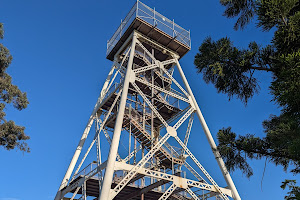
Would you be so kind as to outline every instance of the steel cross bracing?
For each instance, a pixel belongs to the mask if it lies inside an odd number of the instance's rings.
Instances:
[[[199,200],[199,199],[191,189],[187,187],[186,189],[190,195],[191,195],[193,199],[198,200]]]
[[[195,114],[200,117],[201,125],[205,122],[188,84],[179,64],[177,54],[153,40],[149,40],[146,36],[134,31],[116,53],[113,64],[75,153],[55,199],[60,200],[70,193],[69,198],[73,199],[80,198],[86,200],[89,195],[99,199],[161,199],[202,199],[202,193],[207,198],[217,195],[226,200],[230,197],[236,200],[240,200],[232,181],[220,159],[216,157],[229,188],[220,187],[200,162],[192,153],[188,146],[188,140],[193,131],[192,126]],[[92,127],[95,122],[95,133],[87,147],[82,149]],[[92,148],[96,148],[96,162],[90,164],[83,168],[89,157],[93,157]],[[106,138],[109,149],[108,155],[101,147],[105,144],[101,138]],[[182,80],[175,78],[175,73],[179,73]],[[80,154],[85,149],[83,156],[79,160]],[[189,164],[188,160],[194,162]],[[219,152],[214,152],[216,156]]]
[[[179,187],[183,188],[183,189],[195,187],[195,188],[204,189],[208,191],[214,192],[218,192],[216,188],[212,185],[209,185],[209,184],[180,177],[176,175],[169,174],[157,171],[158,170],[153,170],[146,168],[141,167],[138,171],[139,174],[141,174],[153,177],[161,180],[165,180],[169,182],[173,182]],[[128,171],[132,170],[135,166],[131,165],[121,162],[116,162],[116,168],[119,170],[123,170]],[[222,192],[227,194],[230,195],[230,190],[225,188],[221,188]]]
[[[75,175],[77,174],[86,158],[88,155],[94,144],[99,137],[99,133],[103,130],[104,126],[104,125],[108,119],[108,118],[116,103],[121,93],[121,89],[118,93],[116,98],[108,112],[103,122],[101,122],[101,119],[97,118],[96,119],[96,125],[97,125],[96,129],[96,133],[93,140],[90,145],[83,158],[82,159],[82,160],[78,166],[78,167],[74,174]],[[107,135],[105,130],[104,129],[104,133],[109,143],[111,142],[111,140],[108,134]],[[117,154],[117,159],[120,160],[120,156],[118,155]],[[100,157],[102,156],[100,155],[99,155]]]
[[[168,199],[169,195],[170,197],[171,195],[173,192],[177,187],[174,183],[173,183],[165,192],[159,199],[159,200],[163,200]]]

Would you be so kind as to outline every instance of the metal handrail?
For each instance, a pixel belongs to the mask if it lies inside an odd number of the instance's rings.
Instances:
[[[97,164],[96,162],[92,162],[76,174],[74,174],[71,180],[72,181],[74,180],[81,175],[83,176],[87,176],[92,173],[96,170],[97,170]]]
[[[108,97],[110,97],[111,94],[115,93],[121,88],[122,84],[116,82],[112,85],[111,86],[107,91],[104,97],[102,102],[105,102]]]
[[[141,1],[137,0],[137,1],[133,6],[125,18],[121,23],[116,31],[107,43],[107,50],[106,55],[108,55],[120,39],[127,29],[128,27],[135,18],[139,18],[142,19],[153,26],[154,26],[172,37],[176,40],[180,42],[189,47],[191,47],[190,31],[188,31],[184,29],[180,26],[178,24],[174,23],[174,20],[171,20],[162,15],[153,9],[142,3]]]

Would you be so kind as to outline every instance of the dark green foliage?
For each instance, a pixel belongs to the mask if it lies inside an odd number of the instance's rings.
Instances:
[[[241,144],[245,143],[245,138],[246,140],[248,139],[252,140],[252,144],[248,143],[248,145],[247,149],[256,144],[258,147],[257,142],[261,147],[260,140],[250,135],[244,136],[239,136],[239,137],[238,141],[236,138],[236,134],[232,132],[230,127],[228,128],[224,128],[218,132],[218,136],[219,144],[218,148],[221,153],[227,167],[228,171],[233,171],[237,168],[241,170],[248,177],[252,176],[253,175],[253,171],[252,169],[247,162],[245,156],[247,152],[241,148]],[[251,156],[253,159],[253,155],[258,156],[258,155],[251,153],[247,156]]]
[[[284,189],[286,189],[287,185],[290,191],[288,192],[288,196],[285,197],[286,200],[300,200],[300,187],[295,185],[296,183],[296,181],[294,180],[284,180],[286,181],[282,182],[281,188]]]
[[[259,87],[258,82],[254,77],[256,71],[264,71],[271,74],[273,78],[269,88],[270,92],[273,97],[273,101],[281,108],[281,112],[279,116],[273,115],[262,123],[266,137],[257,137],[253,134],[239,135],[231,131],[231,128],[224,128],[218,131],[218,137],[219,143],[218,148],[221,155],[224,159],[229,171],[239,169],[249,177],[253,174],[253,170],[247,162],[247,159],[260,159],[264,158],[277,165],[283,166],[284,170],[290,169],[292,173],[296,174],[300,173],[300,4],[299,0],[247,0],[243,1],[235,0],[220,0],[221,4],[226,7],[224,15],[230,18],[234,17],[238,17],[234,29],[244,28],[253,18],[257,19],[257,26],[261,28],[265,31],[274,30],[274,36],[270,44],[263,48],[253,42],[249,44],[247,49],[240,49],[234,46],[231,40],[227,37],[214,41],[210,38],[205,39],[199,48],[199,52],[195,57],[195,64],[199,73],[202,73],[206,83],[213,83],[217,90],[228,95],[229,99],[236,97],[246,104],[251,97],[257,92]],[[289,186],[290,191],[285,199],[299,199],[299,187],[295,186],[295,182],[289,180],[283,183],[282,188]]]
[[[0,23],[0,39],[3,39],[4,33],[3,25],[4,24]]]
[[[263,138],[256,137],[252,134],[241,135],[237,136],[234,132],[231,131],[231,127],[220,129],[217,136],[219,143],[218,148],[222,156],[229,171],[233,171],[237,168],[241,169],[249,178],[254,172],[247,162],[246,158],[255,159],[260,159],[264,157],[277,165],[282,165],[286,171],[290,165],[295,166],[290,171],[294,173],[299,173],[300,167],[300,148],[299,150],[300,137],[299,133],[300,129],[297,123],[292,118],[284,116],[277,117],[272,115],[270,120],[263,123],[267,136]]]
[[[271,116],[269,120],[266,120],[262,123],[266,133],[266,138],[263,138],[268,147],[267,151],[271,157],[272,155],[271,160],[277,165],[282,165],[286,171],[291,163],[294,167],[290,172],[299,173],[300,171],[300,131],[299,122],[295,117],[291,116],[287,113],[284,113],[279,116]]]
[[[220,3],[227,8],[225,10],[223,15],[230,18],[236,17],[238,16],[237,22],[235,24],[234,29],[236,30],[240,28],[244,28],[251,20],[253,17],[255,13],[255,0],[220,0]]]
[[[288,185],[288,187],[290,191],[288,192],[288,196],[287,196],[283,199],[290,200],[299,200],[300,198],[300,187],[298,186],[296,186],[296,181],[294,180],[285,180],[280,187],[283,189],[285,189]]]
[[[276,101],[282,108],[283,106],[283,111],[288,113],[294,116],[300,123],[300,64],[300,50],[287,55],[283,54],[279,56],[274,66],[276,70],[273,75],[277,78],[271,83],[270,89],[274,97],[274,101]]]
[[[199,73],[203,73],[204,80],[208,83],[210,82],[214,84],[218,91],[223,93],[228,94],[230,100],[234,96],[236,96],[244,102],[247,103],[248,99],[252,97],[257,92],[259,87],[256,80],[253,76],[254,70],[273,71],[269,64],[271,62],[270,58],[273,54],[273,50],[271,46],[267,46],[266,48],[261,48],[254,42],[250,43],[248,49],[244,50],[240,50],[233,45],[229,38],[223,38],[215,42],[210,37],[205,40],[199,48],[199,52],[195,57],[194,63],[197,67]]]
[[[27,107],[28,103],[27,97],[25,92],[21,92],[17,86],[12,84],[12,78],[6,72],[6,71],[10,64],[12,60],[12,56],[10,54],[9,50],[0,43],[0,146],[2,146],[8,150],[16,148],[22,151],[29,152],[29,149],[27,145],[24,141],[30,138],[24,132],[24,127],[16,125],[13,120],[7,121],[5,118],[6,114],[4,110],[7,104],[12,104],[16,109],[21,110]],[[0,23],[0,38],[3,39],[3,25],[4,24]]]
[[[289,21],[291,16],[293,16],[297,10],[297,6],[299,12],[299,1],[297,0],[260,0],[262,1],[258,1],[256,11],[257,9],[258,22],[258,26],[263,28],[263,30],[269,30],[276,26],[277,28],[284,27],[288,26]]]

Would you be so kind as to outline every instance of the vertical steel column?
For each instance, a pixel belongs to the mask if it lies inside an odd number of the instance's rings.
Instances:
[[[155,144],[154,143],[154,113],[152,109],[151,110],[151,150]],[[151,89],[151,104],[154,105],[154,91],[153,93],[154,88],[152,86]],[[151,82],[154,86],[154,73],[152,68],[151,73]],[[150,184],[153,184],[154,180],[154,179],[152,176],[150,179]],[[151,159],[151,164],[154,165],[154,155]]]
[[[113,175],[114,171],[114,167],[118,150],[123,120],[128,92],[130,77],[132,73],[132,67],[136,41],[137,37],[136,33],[134,33],[132,39],[131,50],[128,63],[124,82],[123,87],[123,89],[120,101],[118,114],[116,120],[114,130],[114,132],[108,157],[106,170],[105,173],[101,192],[100,197],[99,199],[104,200],[106,200],[110,199],[110,193]]]
[[[106,93],[107,87],[110,81],[110,80],[115,68],[115,61],[107,77],[102,89],[99,97],[93,111],[91,115],[84,131],[81,138],[79,143],[76,149],[72,159],[70,163],[66,173],[62,181],[58,191],[55,197],[55,200],[59,200],[62,199],[61,194],[61,189],[65,187],[67,184],[73,171],[84,144],[89,132],[94,120],[94,117],[97,111],[100,104]]]
[[[177,58],[175,58],[176,62],[176,65],[184,84],[195,106],[197,113],[197,115],[199,119],[206,136],[210,145],[212,149],[216,160],[228,185],[231,191],[232,191],[233,197],[236,200],[241,200],[241,199],[229,173],[222,158],[221,157],[213,138],[208,127],[200,109],[194,96],[186,78]]]
[[[128,162],[128,164],[130,164],[130,160],[131,148],[131,143],[132,131],[131,127],[132,129],[131,123],[132,114],[131,116],[131,110],[132,108],[130,103],[129,105],[129,127],[130,125],[129,130],[129,139],[128,154],[128,159],[129,157]]]
[[[82,188],[83,192],[82,190],[82,196],[83,200],[87,200],[86,195],[87,197],[86,191],[87,193],[86,189],[87,190],[86,186],[86,182],[85,180],[82,186]]]

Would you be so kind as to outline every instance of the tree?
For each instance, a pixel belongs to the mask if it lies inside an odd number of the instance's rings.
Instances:
[[[259,92],[259,85],[255,76],[255,72],[260,71],[264,71],[271,74],[273,78],[269,88],[270,92],[273,97],[273,101],[280,106],[281,112],[279,116],[274,115],[262,122],[265,134],[265,137],[257,137],[253,134],[238,135],[231,131],[231,127],[220,129],[217,135],[219,144],[218,148],[222,156],[229,171],[240,169],[249,177],[254,173],[251,167],[247,162],[247,159],[258,159],[265,158],[277,165],[283,166],[285,171],[291,166],[291,172],[295,174],[300,173],[300,61],[300,4],[298,0],[220,0],[221,5],[225,6],[224,16],[231,18],[238,17],[234,27],[235,30],[242,29],[255,17],[257,21],[257,27],[264,31],[275,30],[273,38],[269,45],[262,47],[255,42],[251,42],[246,49],[241,49],[234,46],[232,41],[227,37],[214,41],[209,37],[205,39],[199,48],[199,53],[196,54],[194,62],[199,73],[202,73],[205,82],[214,84],[218,92],[227,94],[230,99],[234,97],[238,98],[246,105],[253,95]],[[282,188],[295,183],[287,180]],[[299,188],[295,191],[295,198],[299,198]]]
[[[16,148],[24,152],[29,152],[29,148],[25,140],[28,140],[30,138],[24,133],[25,128],[21,126],[16,125],[14,121],[10,120],[8,122],[5,118],[6,114],[4,110],[7,104],[11,104],[18,110],[25,109],[29,103],[27,99],[26,93],[21,91],[17,86],[12,84],[12,77],[5,72],[11,63],[12,57],[8,49],[4,45],[0,43],[0,146],[3,146],[5,149],[10,150]],[[0,23],[0,39],[3,39],[4,35],[3,23]]]
[[[286,181],[282,182],[281,188],[284,189],[286,189],[287,185],[289,187],[290,191],[288,192],[288,196],[285,197],[286,200],[299,200],[300,198],[300,187],[295,185],[296,183],[296,181],[294,180],[284,180]]]

